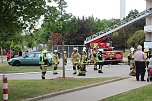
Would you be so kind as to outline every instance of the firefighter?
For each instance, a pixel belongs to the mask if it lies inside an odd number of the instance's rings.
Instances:
[[[40,63],[40,68],[42,71],[42,77],[41,75],[42,79],[45,79],[45,75],[47,71],[48,61],[46,54],[47,54],[47,50],[43,50],[41,54],[40,55],[40,60],[39,65]]]
[[[97,65],[99,65],[98,72],[99,73],[103,73],[102,68],[104,60],[103,53],[102,55],[103,49],[98,49],[98,52],[96,57]]]
[[[96,61],[97,49],[95,46],[92,51],[92,57],[94,61],[94,70],[97,70],[97,65]]]
[[[80,66],[79,62],[80,64],[80,54],[78,52],[77,48],[74,48],[73,51],[72,55],[71,53],[71,58],[73,65],[73,74],[77,74],[77,72],[76,67],[79,71],[80,67],[79,64]]]
[[[132,48],[130,50],[130,71],[129,75],[134,76],[136,75],[136,71],[135,62],[133,58],[134,52],[135,54],[135,50],[136,49]]]
[[[150,57],[150,53],[149,48],[148,46],[145,46],[144,50],[144,54],[146,58],[147,64],[147,68],[148,66]]]
[[[64,51],[64,58],[65,66],[67,63],[67,53],[68,52]]]
[[[58,51],[56,50],[54,50],[53,57],[53,66],[54,64],[53,74],[59,74],[57,73],[58,63]]]
[[[130,51],[128,55],[128,65],[130,65],[130,61],[132,61],[132,59],[133,53],[135,49],[132,47],[131,46]]]
[[[85,76],[86,74],[86,70],[87,58],[86,51],[84,50],[82,50],[81,61],[80,59],[81,63],[81,64],[78,76]]]

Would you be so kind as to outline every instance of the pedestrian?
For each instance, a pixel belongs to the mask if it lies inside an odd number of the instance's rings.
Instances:
[[[6,56],[7,56],[7,60],[8,62],[11,57],[11,54],[10,50],[8,50]]]
[[[143,51],[142,50],[142,46],[140,45],[138,45],[137,50],[134,55],[133,57],[135,62],[136,70],[136,80],[139,81],[139,77],[141,74],[141,81],[146,81],[144,79],[145,73],[146,63],[147,65],[146,60],[146,58]]]
[[[80,54],[78,52],[77,48],[74,48],[72,53],[71,56],[71,60],[73,64],[73,74],[77,74],[77,70],[81,69],[80,68],[80,63],[79,65],[80,61]]]
[[[65,50],[64,52],[64,58],[65,66],[67,63],[67,54]]]
[[[22,56],[22,51],[19,51],[19,55],[17,56]]]
[[[86,75],[86,71],[87,57],[86,52],[87,51],[83,50],[82,51],[81,60],[80,58],[81,63],[79,72],[78,76],[85,76]]]
[[[102,53],[103,51],[103,49],[98,49],[98,52],[96,58],[97,65],[99,65],[98,72],[99,73],[103,73],[102,69],[104,61],[104,57]]]
[[[41,75],[42,79],[45,79],[45,75],[47,71],[48,61],[46,54],[47,54],[47,50],[43,50],[41,54],[40,55],[40,60],[39,65],[40,63],[40,68],[42,71],[42,77]]]
[[[59,74],[57,73],[58,63],[59,65],[58,58],[58,51],[56,50],[54,50],[53,57],[53,66],[54,64],[53,68],[54,66],[53,70],[53,74]]]

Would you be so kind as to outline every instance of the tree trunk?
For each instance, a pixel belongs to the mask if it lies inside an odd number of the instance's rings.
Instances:
[[[62,38],[62,53],[63,65],[63,78],[65,78],[65,67],[64,54],[64,38]]]

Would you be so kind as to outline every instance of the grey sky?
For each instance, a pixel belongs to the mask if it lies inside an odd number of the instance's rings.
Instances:
[[[85,17],[93,15],[95,17],[102,19],[121,18],[120,17],[120,0],[64,0],[67,2],[68,6],[67,11],[68,13],[72,13],[73,15],[82,17],[83,16],[87,16]],[[129,12],[130,11],[136,9],[140,12],[144,10],[145,10],[146,6],[146,4],[145,0],[126,0],[126,16]]]

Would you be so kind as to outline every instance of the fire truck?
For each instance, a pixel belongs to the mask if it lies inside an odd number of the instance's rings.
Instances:
[[[102,51],[105,60],[104,63],[105,64],[116,64],[124,62],[123,61],[123,51],[117,50],[113,50],[114,47],[112,47],[112,43],[107,35],[104,36],[100,38],[98,38],[98,39],[86,44],[86,48],[88,49],[88,53],[89,51],[91,55],[91,50],[95,47],[98,49],[103,49],[103,53]]]
[[[84,44],[85,44],[88,51],[89,53],[89,49],[90,50],[95,46],[99,48],[104,50],[103,53],[105,59],[105,63],[109,62],[110,63],[117,63],[115,64],[122,62],[123,60],[123,52],[118,50],[113,50],[114,47],[112,47],[112,42],[109,40],[108,35],[117,31],[125,27],[126,26],[146,17],[152,15],[152,8],[151,8],[144,10],[144,11],[130,17],[131,18],[125,19],[116,24],[112,26],[111,27],[92,35],[92,36],[87,37],[85,41],[84,40]]]
[[[152,8],[148,8],[150,9],[147,9],[141,12],[136,15],[134,15],[127,19],[125,19],[114,25],[109,28],[105,29],[105,30],[92,35],[86,38],[86,41],[85,39],[84,43],[86,46],[87,50],[91,50],[94,46],[98,47],[98,49],[102,49],[104,50],[103,53],[105,59],[105,63],[113,63],[117,64],[123,62],[123,51],[117,50],[113,50],[114,47],[112,47],[112,42],[109,40],[108,35],[117,31],[135,22],[148,16],[152,15]]]

